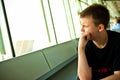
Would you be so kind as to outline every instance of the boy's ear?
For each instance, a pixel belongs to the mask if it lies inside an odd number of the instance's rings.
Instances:
[[[103,24],[99,24],[98,28],[99,32],[103,31],[105,28]]]

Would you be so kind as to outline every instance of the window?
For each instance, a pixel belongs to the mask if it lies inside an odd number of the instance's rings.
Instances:
[[[66,15],[64,7],[63,2],[62,0],[49,0],[50,2],[50,6],[51,10],[54,23],[55,32],[57,37],[57,42],[60,43],[67,41],[71,39],[70,36],[69,30],[68,27],[67,19],[65,13]]]
[[[67,0],[64,2],[60,0],[4,0],[5,7],[7,15],[9,27],[15,52],[15,55],[18,56],[26,54],[31,51],[37,50],[60,43],[67,41],[68,41],[75,38],[75,34],[74,29],[72,32],[72,30],[74,27],[72,20],[71,12],[69,11],[70,7]],[[70,18],[69,16],[70,14]]]
[[[46,25],[45,19],[43,11],[43,7],[41,6],[42,4],[41,0],[4,0],[7,14],[10,30],[12,38],[15,51],[16,55],[17,56],[22,55],[30,51],[41,49],[47,47],[47,46],[55,44],[54,36],[53,39],[49,40],[48,32],[46,28],[47,28]],[[49,33],[52,35],[53,35],[53,33]]]
[[[68,41],[72,39],[79,38],[80,34],[80,26],[79,17],[77,13],[77,12],[82,10],[88,6],[88,3],[92,3],[88,0],[82,1],[82,0],[58,0],[1,0],[0,2],[3,1],[5,6],[5,8],[6,16],[4,12],[3,13],[2,5],[0,5],[0,23],[1,33],[0,38],[1,42],[0,43],[3,44],[2,51],[3,49],[5,54],[0,55],[1,56],[0,59],[4,59],[3,60],[13,57],[12,52],[15,51],[15,56],[20,56],[26,54],[31,51],[39,50],[50,46],[55,45]],[[76,6],[76,1],[79,3]],[[13,45],[13,49],[12,47]]]
[[[74,28],[76,36],[76,38],[79,38],[80,36],[80,26],[79,15],[78,14],[81,10],[81,6],[79,1],[74,2],[76,1],[74,0],[70,0],[70,2],[69,2],[71,7],[72,19],[74,24]]]
[[[1,47],[0,54],[0,61],[8,59],[13,57],[12,52],[11,45],[10,44],[10,40],[8,36],[8,30],[6,26],[7,26],[6,22],[7,24],[5,16],[3,9],[3,6],[2,1],[4,0],[0,0],[0,37],[1,43],[0,41],[1,46],[0,47]],[[4,32],[4,33],[3,34],[3,32]]]

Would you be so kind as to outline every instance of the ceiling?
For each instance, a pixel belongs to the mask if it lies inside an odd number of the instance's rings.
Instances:
[[[110,12],[113,17],[118,16],[120,17],[120,0],[103,0],[103,2],[108,8]]]

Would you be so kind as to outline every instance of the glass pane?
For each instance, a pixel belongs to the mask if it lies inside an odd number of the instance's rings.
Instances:
[[[83,2],[81,2],[82,11],[83,10],[88,6],[88,5]]]
[[[46,47],[50,45],[51,45],[51,43],[48,38],[48,33],[46,29],[46,25],[44,17],[43,10],[41,2],[41,0],[3,0],[5,1],[5,5],[7,13],[8,19],[9,24],[11,33],[14,46],[16,54],[16,56],[22,55],[25,54],[30,51],[41,49]]]
[[[51,45],[56,44],[55,35],[52,21],[52,17],[50,12],[50,8],[49,5],[48,0],[43,0],[43,5],[44,3],[43,7],[44,5],[45,14],[47,23],[47,27],[49,31],[48,34],[50,38],[49,41],[51,44]]]
[[[97,0],[91,0],[93,4],[94,3],[97,3],[99,1]]]
[[[81,6],[79,1],[77,2],[74,0],[70,0],[69,3],[70,1],[71,10],[73,18],[74,26],[76,34],[76,37],[79,38],[80,34],[80,24],[78,12],[82,11],[81,10]]]
[[[50,1],[50,5],[52,13],[53,21],[54,21],[54,25],[56,33],[58,43],[61,43],[67,41],[71,39],[70,36],[69,29],[68,28],[67,19],[65,13],[64,4],[63,6],[63,1],[61,0],[48,0]]]
[[[5,16],[3,11],[2,0],[0,0],[0,61],[8,59],[13,57],[12,54],[10,43],[9,41],[7,29],[5,20]]]
[[[92,0],[88,0],[88,4],[91,5],[92,4]]]
[[[74,27],[73,18],[70,5],[69,0],[64,0],[63,4],[64,2],[64,6],[67,19],[68,24],[69,26],[69,30],[71,39],[75,39],[76,37],[75,31]]]

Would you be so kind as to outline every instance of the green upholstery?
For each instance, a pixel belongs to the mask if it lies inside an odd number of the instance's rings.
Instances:
[[[34,80],[40,76],[41,76],[49,71],[50,71],[50,70],[47,63],[46,62],[46,61],[42,53],[40,52],[42,51],[35,51],[37,52],[30,53],[26,55],[18,57],[5,61],[1,62],[0,65],[0,80]]]
[[[43,52],[49,64],[51,69],[52,69],[64,62],[74,56],[77,52],[75,51],[77,51],[76,48],[75,41],[74,40],[72,41],[67,42],[60,44],[59,44],[55,46],[44,49]]]
[[[76,40],[73,40],[60,44],[53,46],[40,50],[32,52],[31,52],[28,54],[21,56],[17,57],[1,62],[0,63],[0,80],[37,80],[35,79],[40,80],[44,80],[46,79],[62,68],[73,60],[77,57],[77,44]]]

